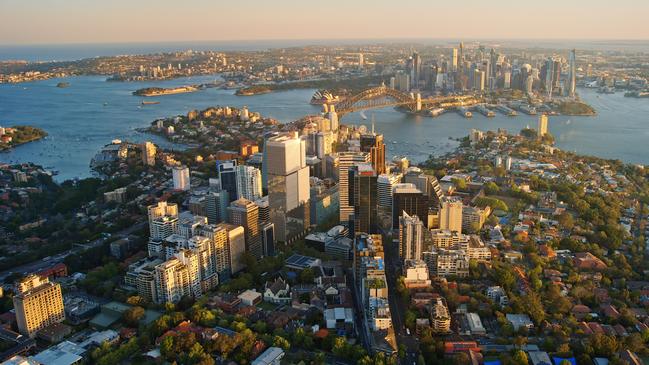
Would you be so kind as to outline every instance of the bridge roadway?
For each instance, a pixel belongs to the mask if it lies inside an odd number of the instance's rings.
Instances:
[[[364,110],[388,107],[404,107],[413,112],[418,112],[424,109],[435,107],[449,108],[475,104],[481,100],[471,95],[429,97],[422,100],[418,93],[415,95],[407,93],[381,85],[381,86],[365,90],[357,94],[343,100],[335,105],[336,112],[340,118],[347,114]]]

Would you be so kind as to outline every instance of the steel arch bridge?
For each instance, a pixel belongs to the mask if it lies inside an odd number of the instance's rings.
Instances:
[[[394,106],[401,106],[406,107],[412,111],[417,110],[417,100],[409,94],[391,88],[384,85],[372,88],[363,91],[336,104],[336,111],[340,118],[345,114],[370,109]]]

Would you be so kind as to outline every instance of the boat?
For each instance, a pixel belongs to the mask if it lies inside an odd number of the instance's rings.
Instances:
[[[66,88],[70,86],[71,85],[67,82],[61,82],[57,83],[56,87],[61,88]]]
[[[472,113],[465,107],[459,107],[457,110],[459,114],[466,118],[472,118]]]
[[[143,101],[142,100],[141,105],[153,105],[158,104],[161,102],[157,101]]]
[[[436,108],[428,110],[428,115],[432,117],[436,117],[444,113],[445,111],[445,109],[443,108]]]
[[[364,113],[364,111],[360,111],[360,113],[359,113],[361,117],[363,120],[367,120],[367,117]]]
[[[518,108],[520,111],[528,115],[536,115],[537,113],[536,107],[535,109],[534,107],[527,105],[520,105]]]
[[[615,93],[615,89],[613,87],[607,86],[603,86],[599,88],[597,92],[601,94],[613,94]]]

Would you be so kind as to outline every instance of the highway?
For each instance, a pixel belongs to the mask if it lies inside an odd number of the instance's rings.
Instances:
[[[36,272],[47,268],[64,261],[65,258],[73,254],[79,253],[92,248],[100,246],[106,239],[101,238],[85,244],[76,244],[70,249],[48,258],[41,259],[0,272],[0,281],[4,282],[6,278],[14,273],[25,274]],[[147,221],[142,221],[112,235],[115,236],[126,236],[134,232],[143,228],[147,225]]]
[[[408,335],[405,328],[405,313],[407,309],[407,305],[403,303],[397,290],[397,281],[401,268],[398,249],[398,244],[393,242],[385,233],[383,236],[383,242],[385,258],[385,271],[388,284],[388,298],[393,326],[398,346],[404,346],[406,350],[405,358],[400,358],[400,364],[416,364],[419,353],[419,345],[414,333]]]

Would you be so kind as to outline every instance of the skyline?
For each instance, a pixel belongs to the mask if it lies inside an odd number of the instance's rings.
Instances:
[[[451,4],[433,4],[420,0],[400,2],[398,9],[392,1],[384,0],[374,1],[369,8],[366,1],[350,4],[340,0],[329,1],[325,7],[315,3],[306,3],[293,0],[282,0],[271,3],[254,0],[245,0],[221,6],[205,0],[196,0],[181,4],[167,0],[154,2],[147,0],[132,4],[124,0],[118,0],[108,3],[89,3],[79,0],[54,0],[47,3],[4,0],[0,5],[0,11],[11,15],[0,26],[0,45],[108,43],[238,41],[301,40],[357,40],[446,39],[450,38],[518,40],[649,40],[649,27],[641,28],[643,14],[649,12],[649,4],[639,4],[632,0],[620,0],[613,9],[604,1],[576,0],[567,5],[557,0],[549,0],[538,6],[507,0],[494,1],[487,4],[476,0],[464,0]],[[415,19],[411,14],[431,14]]]

